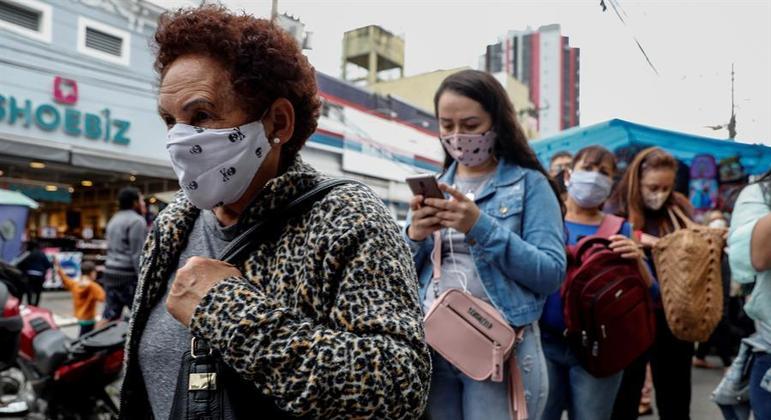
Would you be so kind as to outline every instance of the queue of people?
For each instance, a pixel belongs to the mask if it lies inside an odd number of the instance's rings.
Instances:
[[[674,190],[678,165],[673,156],[658,147],[639,152],[614,186],[618,169],[614,154],[599,146],[589,146],[575,154],[557,153],[547,172],[530,147],[508,96],[494,76],[470,69],[445,78],[434,97],[440,142],[446,153],[443,171],[436,178],[439,195],[415,194],[405,229],[400,229],[374,191],[354,181],[333,181],[302,161],[298,153],[316,127],[320,106],[313,69],[293,38],[270,21],[228,11],[222,6],[206,5],[164,13],[155,34],[160,116],[168,127],[167,149],[182,189],[146,233],[136,216],[142,201],[139,191],[122,192],[121,211],[108,228],[112,253],[108,260],[105,318],[114,319],[133,301],[121,401],[121,418],[251,418],[255,412],[270,418],[306,418],[561,419],[565,410],[571,419],[637,419],[648,366],[650,370],[660,419],[689,420],[694,345],[675,329],[662,278],[679,278],[659,265],[678,243],[667,238],[693,223],[689,199]],[[728,242],[730,266],[736,281],[756,284],[746,310],[758,325],[749,397],[757,419],[770,418],[771,315],[770,174],[746,188],[737,202]],[[92,283],[91,267],[84,267],[83,280],[66,282],[72,290],[92,289],[82,320],[87,329],[93,318],[92,300],[105,297]],[[462,307],[447,296],[460,288],[471,306]],[[716,222],[707,234],[727,234],[725,227]],[[437,322],[429,329],[423,326],[431,316]]]
[[[674,191],[677,163],[666,151],[654,148],[640,152],[615,186],[615,155],[596,145],[571,156],[559,153],[548,173],[539,163],[516,119],[514,107],[500,84],[487,73],[469,70],[450,75],[437,90],[434,101],[441,143],[446,153],[443,172],[437,177],[438,195],[415,194],[409,218],[402,232],[370,189],[347,181],[316,193],[327,179],[301,160],[297,153],[315,128],[319,107],[313,70],[292,39],[270,22],[209,5],[165,14],[156,32],[160,115],[170,128],[166,146],[183,190],[157,220],[144,248],[127,351],[127,371],[122,393],[123,418],[188,418],[192,410],[219,418],[243,418],[246,409],[272,413],[272,418],[300,416],[311,418],[560,419],[564,410],[573,419],[636,419],[648,364],[651,368],[658,412],[662,419],[689,419],[693,342],[678,338],[669,327],[659,283],[657,243],[680,228],[693,213],[686,197]],[[628,340],[635,349],[622,349],[629,360],[622,365],[588,360],[608,347],[597,332],[588,348],[570,332],[575,305],[565,302],[567,284],[579,281],[580,262],[568,257],[569,248],[592,248],[628,274],[640,292],[614,306],[610,301],[594,308],[617,311],[617,318],[637,322],[647,340]],[[198,388],[223,404],[208,404],[189,395],[185,372],[221,372],[216,386]],[[489,343],[492,354],[463,354],[463,343]],[[460,288],[471,304],[464,312],[447,296]],[[309,205],[295,211],[298,196],[314,196]],[[437,321],[424,334],[424,317]],[[759,255],[753,270],[767,269]],[[619,337],[611,324],[601,331]],[[613,289],[617,300],[627,289]],[[208,365],[195,364],[202,354]],[[759,357],[758,370],[768,361]]]

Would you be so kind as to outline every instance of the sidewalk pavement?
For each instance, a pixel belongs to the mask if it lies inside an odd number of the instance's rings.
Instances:
[[[717,385],[722,377],[723,369],[692,369],[692,390],[691,419],[696,420],[723,420],[720,412],[716,405],[710,400],[710,395]],[[72,316],[73,310],[70,292],[64,291],[47,291],[42,294],[41,305],[55,312],[54,319],[63,331],[72,338],[77,337],[79,330],[76,319]],[[654,403],[654,415],[639,418],[643,420],[658,420]],[[720,366],[720,359],[710,356],[709,361],[716,366]],[[102,307],[101,303],[96,312],[101,315]]]

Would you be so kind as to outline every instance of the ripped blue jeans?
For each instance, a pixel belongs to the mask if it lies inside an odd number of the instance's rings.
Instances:
[[[428,411],[432,419],[453,420],[510,420],[509,405],[509,395],[506,382],[476,381],[465,375],[436,353],[432,351],[433,370],[428,403]],[[526,327],[523,341],[517,349],[517,360],[522,374],[529,417],[531,419],[539,419],[543,413],[548,391],[548,378],[538,325],[534,323]]]

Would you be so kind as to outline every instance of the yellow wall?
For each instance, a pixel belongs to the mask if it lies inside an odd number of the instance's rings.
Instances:
[[[368,86],[372,91],[382,95],[391,95],[401,99],[432,114],[434,113],[433,97],[442,81],[447,77],[460,71],[470,69],[469,66],[445,70],[439,70],[407,77],[396,80],[379,82]],[[505,88],[517,111],[532,108],[532,104],[529,99],[529,88],[510,75],[496,74],[495,76]],[[537,133],[534,125],[525,123],[525,116],[519,119],[530,139],[537,137]]]
[[[371,90],[379,94],[385,95],[389,94],[404,100],[409,103],[432,114],[434,113],[433,97],[440,84],[446,77],[463,70],[469,69],[469,67],[463,67],[446,70],[440,70],[407,77],[395,80],[381,82],[368,86]]]

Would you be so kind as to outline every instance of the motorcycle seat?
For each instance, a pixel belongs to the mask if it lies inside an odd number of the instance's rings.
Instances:
[[[114,321],[101,328],[93,331],[81,337],[71,344],[73,348],[77,348],[82,347],[83,349],[92,351],[120,347],[124,346],[128,329],[128,323],[121,321]]]
[[[38,334],[33,340],[33,348],[35,356],[35,364],[39,372],[45,375],[49,375],[55,371],[67,357],[68,353],[67,345],[70,340],[61,330],[57,330],[49,329]]]

